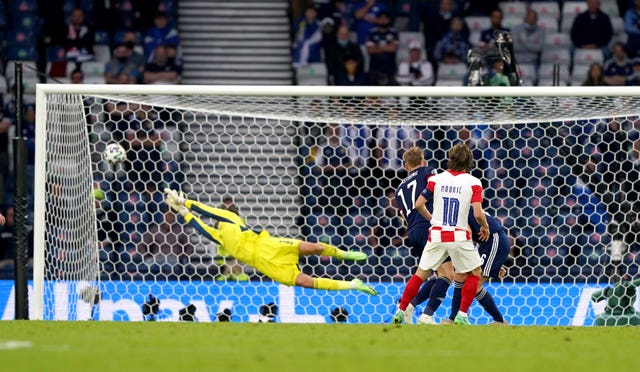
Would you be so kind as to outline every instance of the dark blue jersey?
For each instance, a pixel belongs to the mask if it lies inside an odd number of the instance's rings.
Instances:
[[[429,222],[424,219],[415,209],[415,202],[426,187],[428,178],[437,173],[433,167],[423,166],[411,171],[406,178],[401,183],[396,191],[396,203],[402,212],[408,224],[408,231],[419,229],[423,229],[428,230],[430,226]],[[429,200],[426,206],[430,212],[433,208],[433,202]]]
[[[473,206],[469,209],[468,223],[472,233],[472,240],[475,242],[480,242],[478,237],[478,233],[480,229],[480,224],[475,220]],[[490,232],[490,235],[504,231],[503,227],[498,220],[491,216],[485,213]]]

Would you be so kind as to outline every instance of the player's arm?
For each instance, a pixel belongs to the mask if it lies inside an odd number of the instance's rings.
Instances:
[[[432,217],[431,213],[430,213],[426,207],[427,199],[424,195],[420,195],[416,201],[415,205],[415,209],[428,221],[430,221]]]
[[[474,212],[474,217],[480,226],[480,229],[478,233],[479,237],[479,240],[484,241],[488,239],[490,233],[488,224],[485,213],[482,209],[482,204],[483,203],[479,202],[472,203]]]

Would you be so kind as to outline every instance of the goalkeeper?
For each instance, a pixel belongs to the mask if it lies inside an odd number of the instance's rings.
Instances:
[[[208,206],[193,200],[186,199],[183,193],[168,188],[164,190],[166,194],[166,201],[172,209],[178,213],[200,233],[219,245],[227,252],[234,257],[253,267],[273,280],[288,286],[294,285],[307,288],[331,290],[357,290],[372,296],[377,294],[374,288],[364,284],[361,280],[357,279],[346,281],[312,277],[301,272],[298,267],[299,256],[318,255],[335,257],[342,260],[365,260],[367,256],[363,252],[344,251],[325,243],[313,243],[294,239],[275,237],[270,236],[268,232],[263,230],[259,233],[250,230],[239,216],[233,212]],[[218,222],[217,229],[206,224],[191,212],[196,212],[214,219]]]

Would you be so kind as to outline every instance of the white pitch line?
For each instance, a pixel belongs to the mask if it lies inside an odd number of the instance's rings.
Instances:
[[[5,350],[13,350],[17,349],[30,348],[33,346],[32,342],[28,341],[9,340],[7,341],[0,341],[0,351]]]

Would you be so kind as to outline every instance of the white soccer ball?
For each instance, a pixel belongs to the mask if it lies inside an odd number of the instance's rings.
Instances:
[[[126,152],[124,148],[119,144],[115,143],[110,143],[112,144],[107,145],[103,153],[102,154],[102,158],[106,161],[112,164],[118,164],[126,159]]]

